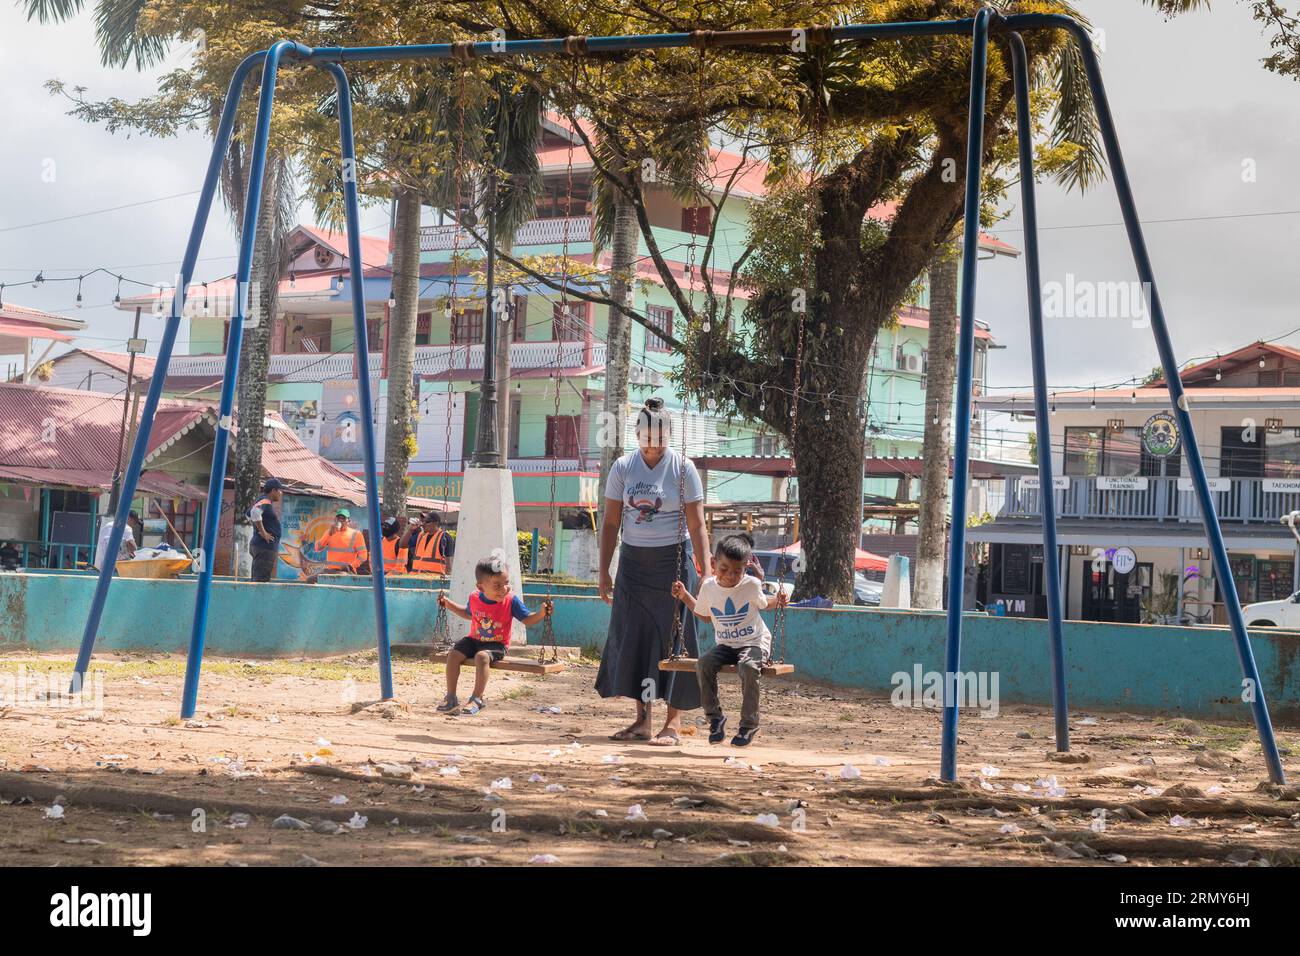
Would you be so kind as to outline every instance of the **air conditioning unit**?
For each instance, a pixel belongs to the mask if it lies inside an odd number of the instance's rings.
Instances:
[[[903,370],[911,372],[919,372],[921,369],[921,360],[919,356],[911,354],[901,356],[900,364]]]
[[[662,385],[664,380],[662,374],[655,370],[639,365],[632,365],[629,371],[629,379],[632,384],[654,386],[656,387]]]

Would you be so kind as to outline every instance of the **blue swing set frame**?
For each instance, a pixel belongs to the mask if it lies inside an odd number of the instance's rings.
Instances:
[[[195,713],[213,575],[212,543],[217,537],[241,341],[247,313],[250,277],[277,76],[284,63],[319,66],[334,78],[337,95],[357,367],[368,368],[352,103],[345,63],[553,54],[570,56],[694,46],[778,45],[811,34],[828,41],[865,41],[927,36],[970,35],[972,42],[954,440],[946,650],[940,778],[956,780],[958,704],[975,327],[974,315],[988,40],[992,28],[1005,35],[1011,52],[1018,127],[1021,195],[1025,229],[1025,258],[1038,448],[1050,449],[1026,48],[1020,34],[1029,30],[1063,30],[1072,35],[1081,53],[1104,146],[1139,279],[1148,291],[1151,326],[1185,449],[1218,580],[1232,581],[1228,555],[1205,471],[1091,37],[1080,23],[1064,15],[1028,14],[1006,16],[986,7],[971,18],[947,21],[864,24],[785,30],[677,33],[640,36],[577,37],[398,46],[313,48],[285,40],[247,57],[233,73],[141,418],[122,486],[120,502],[80,646],[71,687],[79,690],[89,665],[129,510],[145,457],[149,431],[159,403],[192,276],[246,79],[260,65],[260,91],[236,275],[236,305],[231,320],[203,532],[204,564],[199,572],[181,711],[183,719]],[[1272,782],[1286,781],[1236,590],[1225,588],[1224,601],[1243,676],[1243,701],[1249,703]],[[1059,568],[1050,557],[1044,564],[1057,750],[1069,750],[1068,721]],[[381,697],[391,699],[393,691],[383,563],[371,562]],[[373,416],[361,416],[369,528],[381,525]],[[1040,454],[1039,465],[1045,555],[1058,553],[1051,455]],[[358,385],[361,407],[373,408],[370,378],[363,374]]]

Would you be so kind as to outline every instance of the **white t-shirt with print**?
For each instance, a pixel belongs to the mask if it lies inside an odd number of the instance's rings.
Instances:
[[[759,612],[767,607],[767,600],[762,590],[761,582],[753,576],[744,575],[734,588],[724,588],[713,575],[705,579],[701,585],[697,598],[697,610],[712,616],[716,643],[734,647],[761,646],[765,654],[771,651],[771,633]]]
[[[607,481],[604,497],[621,502],[623,518],[621,528],[623,542],[631,546],[647,547],[674,545],[688,537],[686,522],[681,519],[682,497],[680,493],[684,487],[686,504],[702,501],[704,494],[701,480],[693,462],[683,458],[677,449],[668,448],[655,469],[648,468],[639,449],[623,456],[613,463]]]

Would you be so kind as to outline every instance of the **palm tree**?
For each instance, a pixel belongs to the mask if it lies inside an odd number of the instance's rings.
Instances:
[[[398,180],[393,236],[393,305],[390,311],[389,352],[384,469],[384,505],[389,515],[406,512],[407,471],[414,448],[413,407],[413,368],[420,293],[419,227],[422,207],[429,203],[459,219],[466,198],[477,197],[475,219],[485,220],[491,199],[482,185],[487,167],[495,170],[499,182],[494,201],[499,247],[508,253],[515,231],[533,215],[542,183],[535,149],[540,141],[543,98],[530,84],[516,90],[501,74],[489,80],[487,97],[476,107],[463,87],[454,95],[446,85],[435,82],[375,95],[359,86],[357,96],[379,111],[392,115],[394,136],[371,149],[386,173]],[[509,334],[498,335],[494,361],[503,398],[509,373]],[[503,444],[509,431],[509,399],[499,402],[498,435]],[[418,115],[427,116],[428,123],[411,122]]]
[[[484,191],[484,215],[495,214],[498,250],[508,255],[513,251],[513,238],[517,230],[534,215],[543,183],[536,151],[541,141],[544,99],[533,84],[524,84],[516,90],[508,75],[500,74],[493,79],[491,96],[482,119],[488,134],[485,161],[495,170],[497,183],[494,197]],[[503,462],[508,455],[511,405],[509,395],[511,333],[496,336],[496,353],[493,357],[499,396],[497,422],[498,442]],[[509,304],[512,300],[507,287],[501,301],[507,303],[504,317],[514,314]],[[517,315],[514,321],[525,322],[527,316]]]
[[[293,227],[296,201],[292,171],[288,155],[276,152],[268,156],[262,206],[257,225],[259,233],[251,272],[257,293],[255,308],[260,321],[243,338],[241,350],[238,408],[245,411],[244,424],[237,433],[234,471],[236,516],[247,515],[260,485],[264,410],[271,341],[278,305],[278,285],[288,266],[287,238]],[[138,71],[157,65],[167,50],[168,40],[142,31],[140,21],[148,0],[98,0],[93,11],[102,65],[123,68],[132,63]],[[221,183],[223,198],[240,234],[244,230],[243,215],[247,185],[245,144],[235,136],[223,166]],[[84,10],[84,0],[22,0],[21,5],[28,18],[43,23],[66,22]],[[212,113],[214,125],[221,104],[214,102]],[[234,559],[237,564],[243,549],[236,547]]]
[[[913,606],[925,609],[942,609],[948,503],[949,466],[951,454],[951,420],[956,364],[957,300],[959,253],[955,244],[950,243],[936,252],[930,263],[928,368],[922,459],[923,459]]]

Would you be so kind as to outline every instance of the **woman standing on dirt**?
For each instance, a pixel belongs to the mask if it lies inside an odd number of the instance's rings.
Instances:
[[[647,740],[658,747],[678,745],[681,711],[700,707],[698,682],[692,673],[661,672],[658,663],[673,651],[674,621],[680,619],[682,647],[687,656],[698,657],[694,615],[671,596],[672,583],[681,579],[694,593],[698,570],[709,575],[709,553],[704,527],[703,488],[694,463],[670,447],[671,427],[662,399],[649,398],[636,417],[638,449],[618,459],[611,468],[605,490],[606,506],[600,534],[600,598],[612,605],[607,640],[594,686],[601,697],[627,697],[636,702],[636,720],[610,738],[616,740]],[[661,730],[652,737],[652,701],[661,699],[667,703],[667,718]],[[620,532],[622,536],[616,582],[612,582],[609,569]],[[692,563],[684,543],[688,536],[695,556]]]

